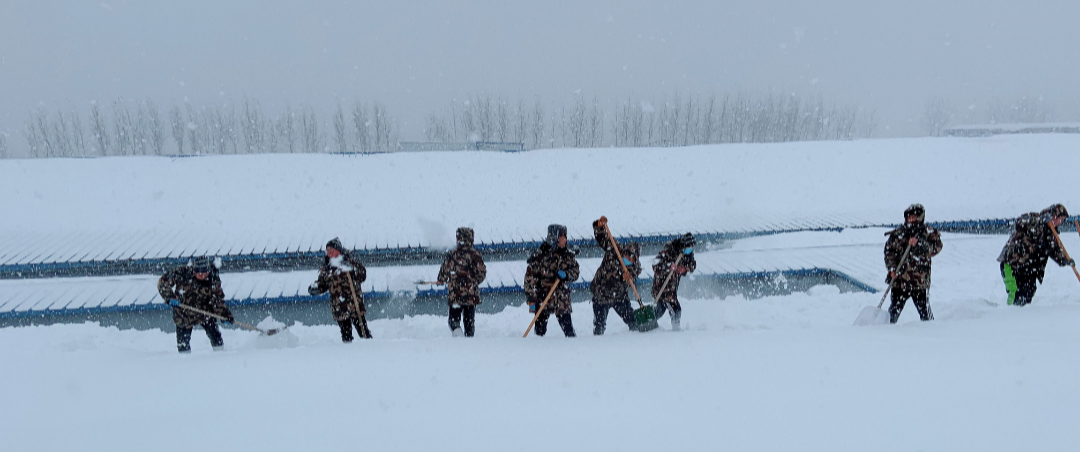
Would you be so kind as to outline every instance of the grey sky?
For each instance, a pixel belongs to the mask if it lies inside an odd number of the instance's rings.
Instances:
[[[113,1],[105,2],[0,0],[0,131],[21,130],[28,112],[37,107],[87,110],[88,101],[151,97],[164,107],[187,99],[197,104],[238,99],[247,93],[267,106],[311,104],[325,113],[337,98],[379,100],[403,123],[404,138],[421,138],[424,117],[454,99],[481,92],[561,103],[583,94],[609,103],[626,96],[657,97],[678,93],[776,90],[820,95],[839,104],[855,102],[878,111],[881,136],[916,134],[926,98],[942,94],[960,106],[984,101],[994,96],[1043,96],[1052,103],[1080,105],[1080,1],[910,0],[895,2],[849,0],[669,1],[365,1],[349,2],[191,1]]]

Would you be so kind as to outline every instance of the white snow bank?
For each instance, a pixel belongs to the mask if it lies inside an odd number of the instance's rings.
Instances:
[[[0,161],[0,210],[6,214],[0,225],[0,254],[25,246],[31,255],[42,246],[59,246],[43,252],[63,259],[102,258],[112,253],[135,256],[321,249],[326,241],[338,235],[347,246],[452,245],[456,226],[473,226],[478,241],[540,240],[548,223],[565,223],[574,237],[591,237],[591,221],[606,214],[616,234],[742,229],[776,227],[809,219],[861,222],[899,222],[903,208],[916,201],[926,205],[929,221],[977,218],[1009,218],[1059,202],[1077,206],[1080,195],[1046,179],[1080,166],[1080,135],[1038,135],[963,139],[951,138],[699,146],[686,148],[543,150],[510,154],[471,152],[349,156],[327,155],[256,155],[179,158],[142,157]]]

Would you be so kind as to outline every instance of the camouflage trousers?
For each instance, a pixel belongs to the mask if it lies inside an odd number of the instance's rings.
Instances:
[[[927,289],[909,288],[901,286],[893,288],[891,296],[891,304],[889,308],[890,320],[891,323],[896,323],[905,305],[909,297],[914,303],[922,321],[926,321],[933,320],[933,315],[928,302]]]

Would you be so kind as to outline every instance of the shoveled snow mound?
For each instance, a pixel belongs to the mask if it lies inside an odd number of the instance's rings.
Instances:
[[[292,326],[296,347],[262,349],[253,332],[225,330],[226,352],[212,352],[206,339],[196,330],[191,356],[175,353],[172,335],[156,331],[121,331],[92,324],[0,329],[0,383],[8,390],[0,417],[0,435],[7,450],[188,450],[199,443],[215,450],[598,450],[708,450],[951,451],[1076,450],[1080,441],[1073,432],[1080,415],[1080,306],[1070,297],[1079,287],[1066,270],[1052,269],[1033,306],[1018,308],[997,306],[1004,296],[985,301],[960,294],[931,294],[938,321],[921,324],[909,305],[899,325],[857,328],[849,326],[862,306],[877,302],[877,294],[842,294],[823,286],[804,294],[758,299],[686,300],[683,332],[661,330],[646,334],[629,333],[613,314],[607,336],[591,337],[591,313],[586,303],[573,306],[579,338],[565,340],[553,323],[548,337],[520,339],[530,315],[521,307],[478,317],[476,339],[451,338],[443,316],[425,316],[370,322],[376,339],[341,345],[336,326]]]

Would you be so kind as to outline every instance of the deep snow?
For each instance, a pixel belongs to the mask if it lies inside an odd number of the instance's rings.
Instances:
[[[476,339],[451,338],[443,316],[426,316],[371,321],[374,340],[341,345],[335,326],[294,326],[275,339],[233,329],[225,330],[226,352],[212,352],[204,335],[195,331],[192,355],[177,355],[170,333],[122,330],[89,324],[0,329],[0,385],[7,389],[0,415],[0,450],[591,450],[1068,451],[1080,448],[1074,429],[1080,419],[1079,286],[1071,271],[1052,266],[1031,307],[1007,307],[994,256],[1006,237],[972,238],[947,234],[943,253],[935,262],[931,301],[937,321],[922,324],[909,304],[899,326],[851,327],[861,307],[877,303],[881,294],[840,294],[828,285],[785,297],[685,300],[684,332],[663,331],[631,334],[611,315],[608,336],[592,337],[589,305],[573,306],[579,338],[564,339],[553,324],[548,337],[520,339],[530,317],[522,306],[478,318]],[[550,221],[564,221],[582,231],[601,213],[638,228],[683,229],[692,224],[823,213],[893,219],[911,201],[923,202],[932,218],[1011,216],[1058,202],[1076,206],[1074,192],[1036,182],[1077,169],[1077,137],[1043,136],[956,140],[896,140],[652,150],[546,151],[516,155],[444,154],[358,157],[310,156],[224,157],[170,160],[145,158],[74,161],[0,161],[0,209],[13,219],[2,231],[61,232],[76,237],[87,231],[191,227],[212,234],[242,234],[258,225],[271,235],[312,226],[316,235],[352,227],[356,237],[423,236],[420,215],[439,225],[482,224],[493,237],[502,226],[536,234]],[[726,254],[756,256],[821,246],[848,247],[880,262],[880,230],[870,244],[849,242],[845,234],[796,234],[736,242]],[[327,208],[348,206],[330,195],[342,190],[321,180],[327,166],[352,172],[363,186],[348,194],[369,207],[326,216]],[[188,177],[201,171],[219,193],[207,197]],[[294,198],[266,194],[270,186],[296,191]],[[246,161],[243,174],[212,167]],[[1080,236],[1069,234],[1066,244],[1080,250]],[[228,181],[246,174],[251,185]],[[412,189],[388,184],[409,179]],[[638,184],[612,184],[627,177]],[[681,182],[685,191],[665,191]]]

